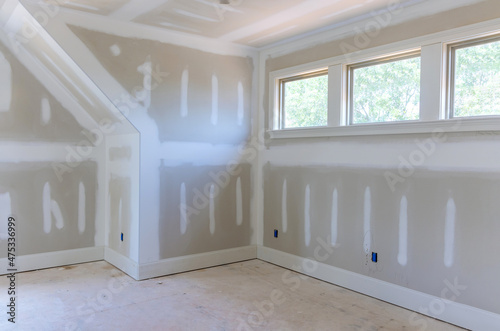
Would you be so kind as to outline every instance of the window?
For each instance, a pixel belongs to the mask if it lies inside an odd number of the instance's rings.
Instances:
[[[320,71],[305,75],[296,76],[280,80],[280,92],[281,96],[280,100],[281,106],[280,128],[297,128],[326,126],[328,122],[328,71]]]
[[[269,115],[266,122],[270,138],[311,138],[345,136],[433,133],[437,131],[448,132],[500,131],[500,24],[498,22],[474,28],[473,36],[469,26],[431,35],[361,50],[269,72]],[[267,56],[272,57],[277,50],[273,49]]]
[[[450,117],[460,117],[494,115],[500,115],[500,38],[496,37],[496,39],[487,39],[471,41],[455,45],[449,46],[450,60]]]
[[[357,64],[349,67],[349,120],[349,124],[356,124],[376,122],[418,120],[420,107],[420,54],[411,54],[404,57],[386,59],[381,61]]]

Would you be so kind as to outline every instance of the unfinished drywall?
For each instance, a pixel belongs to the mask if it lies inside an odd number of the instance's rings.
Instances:
[[[232,51],[234,47],[220,48],[215,51],[182,46],[164,41],[126,35],[133,32],[111,31],[106,26],[106,32],[97,31],[83,23],[66,25],[60,21],[48,26],[49,31],[126,116],[141,134],[140,155],[140,219],[138,232],[129,235],[141,235],[138,250],[140,265],[169,258],[245,246],[249,245],[255,232],[250,222],[250,210],[252,179],[252,164],[256,159],[256,153],[245,153],[245,146],[250,138],[252,99],[255,95],[256,53],[244,50]],[[127,233],[124,233],[124,243],[119,240],[120,217],[126,222],[127,200],[119,196],[118,192],[127,192],[130,188],[127,178],[122,176],[112,176],[108,178],[113,209],[112,224],[108,236],[109,243],[126,249]],[[212,202],[193,213],[189,209],[193,204],[196,189],[203,191],[208,184],[209,195],[217,195]],[[225,171],[230,178],[230,185],[219,185],[210,172]],[[125,159],[128,152],[121,150],[113,150],[113,157]],[[241,172],[233,172],[233,167],[241,164]],[[227,212],[220,206],[228,206]]]
[[[102,248],[105,244],[106,214],[107,206],[105,202],[107,187],[101,184],[109,167],[106,156],[106,136],[136,132],[119,112],[38,23],[17,1],[0,2],[0,66],[3,70],[0,85],[2,100],[0,104],[1,133],[0,180],[0,202],[2,209],[0,224],[0,245],[4,247],[1,258],[7,254],[7,218],[12,215],[16,220],[16,256],[21,259],[17,270],[22,271],[98,259],[104,256]]]
[[[160,174],[160,199],[163,203],[160,210],[160,228],[158,232],[162,255],[162,259],[250,245],[251,231],[250,221],[251,175],[251,167],[247,165],[241,165],[234,170],[234,175],[229,175],[224,166],[197,167],[189,164],[173,167],[161,165]]]
[[[384,175],[388,171],[398,172],[397,168],[376,169],[368,167],[350,168],[333,166],[307,166],[285,167],[267,164],[264,169],[265,193],[264,220],[264,245],[303,257],[314,257],[318,247],[332,247],[327,259],[322,262],[347,270],[373,277],[440,297],[444,279],[453,280],[458,277],[460,284],[468,287],[456,301],[498,313],[498,307],[492,298],[500,296],[500,287],[496,285],[500,267],[489,262],[490,252],[500,250],[500,243],[495,239],[500,228],[499,209],[496,201],[500,195],[500,174],[496,172],[460,172],[419,170],[393,192]],[[371,262],[371,252],[378,252],[378,264]],[[280,229],[279,239],[273,237],[273,229]],[[282,184],[286,181],[287,190],[284,195]],[[288,225],[285,230],[282,225],[283,219]],[[281,207],[286,202],[286,215]]]
[[[118,135],[107,138],[106,145],[107,145],[105,158],[107,159],[107,167],[104,181],[107,193],[107,218],[108,220],[105,237],[105,242],[107,247],[124,256],[136,262],[138,261],[139,233],[139,145],[136,133],[132,135]]]
[[[65,110],[57,99],[25,68],[8,48],[0,43],[0,66],[2,66],[2,80],[1,85],[3,97],[0,113],[0,139],[8,140],[35,141],[66,141],[77,142],[82,139],[80,132],[84,129],[76,120],[73,115]]]
[[[60,183],[52,167],[52,163],[46,162],[0,163],[0,198],[2,209],[2,229],[0,229],[0,241],[2,249],[1,257],[7,257],[7,230],[5,226],[8,217],[14,216],[17,222],[16,234],[17,238],[16,252],[18,256],[52,252],[91,247],[95,247],[96,223],[96,216],[97,166],[95,162],[88,161],[83,163]]]
[[[477,133],[463,133],[451,132],[437,137],[432,134],[278,140],[267,140],[267,149],[262,152],[262,190],[263,242],[265,246],[299,256],[317,260],[318,249],[325,253],[320,262],[440,297],[446,289],[446,282],[457,282],[462,286],[459,294],[455,293],[454,301],[499,314],[500,310],[494,298],[500,296],[500,287],[496,280],[500,275],[500,268],[491,261],[491,254],[500,248],[496,236],[500,228],[499,210],[497,202],[500,198],[500,159],[495,151],[500,148],[500,140],[497,132]],[[369,39],[366,48],[383,45],[452,28],[496,18],[500,9],[498,1],[483,1],[474,5],[419,19],[377,31],[377,35]],[[268,78],[271,71],[341,55],[346,51],[341,45],[354,45],[355,35],[336,40],[336,33],[331,31],[331,41],[316,41],[306,48],[296,43],[288,48],[284,46],[262,53],[266,62],[262,69],[262,129],[268,128],[269,111]],[[378,263],[371,262],[371,252],[378,252]],[[274,229],[279,229],[279,237],[274,239]]]
[[[251,98],[253,63],[251,58],[219,55],[188,48],[153,41],[119,37],[69,25],[70,29],[88,48],[104,68],[132,97],[131,104],[138,100],[141,107],[146,108],[148,117],[154,120],[160,144],[167,141],[200,142],[219,144],[238,144],[248,137],[250,128],[249,113]],[[141,95],[145,74],[150,76],[150,88],[146,95]]]
[[[77,159],[78,142],[85,138],[84,132],[88,132],[47,88],[46,82],[39,81],[27,67],[18,60],[18,55],[25,50],[14,51],[11,44],[5,44],[7,32],[4,28],[0,33],[3,39],[0,45],[0,60],[4,76],[0,86],[4,100],[0,115],[1,139],[4,150],[0,159],[0,199],[1,207],[0,234],[1,258],[7,257],[7,219],[12,216],[16,218],[16,255],[20,256],[92,247],[96,246],[97,226],[97,164],[93,159],[94,153],[85,147],[85,157]],[[73,162],[74,168],[68,165],[67,160]]]

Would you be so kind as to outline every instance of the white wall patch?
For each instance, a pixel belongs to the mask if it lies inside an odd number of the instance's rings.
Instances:
[[[365,188],[364,201],[364,241],[363,246],[365,254],[369,254],[371,249],[371,194],[370,187]]]
[[[243,203],[242,190],[241,177],[238,177],[236,185],[236,222],[238,226],[242,225],[243,221]]]
[[[114,45],[110,46],[110,50],[113,56],[115,56],[115,57],[120,55],[121,53],[121,48],[116,44],[112,44]]]
[[[287,213],[287,180],[285,179],[283,183],[282,190],[282,230],[285,234],[287,231],[288,220]]]
[[[336,188],[335,188],[332,195],[332,199],[331,218],[331,243],[332,247],[337,245],[338,237],[338,192]]]
[[[408,258],[407,256],[408,244],[408,219],[407,206],[408,204],[406,196],[401,197],[400,205],[399,226],[399,242],[398,263],[402,266],[406,266]]]
[[[238,117],[238,125],[241,126],[243,125],[244,119],[244,91],[242,82],[240,81],[238,84],[238,109],[237,113]]]
[[[185,68],[182,74],[181,83],[181,106],[180,111],[181,117],[187,117],[188,115],[188,97],[189,77],[189,72],[187,68]]]
[[[307,185],[305,191],[305,197],[304,218],[304,222],[305,238],[305,242],[306,246],[310,246],[311,236],[311,231],[310,210],[310,185]]]
[[[449,198],[446,209],[445,231],[444,240],[444,263],[447,268],[452,267],[454,260],[454,250],[455,232],[456,210],[456,206],[453,198]]]
[[[78,207],[78,229],[80,234],[82,234],[85,232],[86,222],[86,196],[85,187],[82,181],[79,184],[79,193],[78,198],[79,196]]]
[[[211,121],[212,125],[217,125],[218,121],[219,101],[219,85],[217,76],[214,73],[212,76],[212,106]]]
[[[51,118],[51,108],[50,103],[48,99],[44,97],[41,101],[41,116],[40,114],[41,125],[44,126],[48,124],[50,122]]]
[[[186,186],[184,182],[181,184],[180,193],[180,228],[181,234],[185,234],[187,230],[187,226],[188,222],[187,217],[187,213],[186,192]]]
[[[47,234],[51,232],[52,221],[51,208],[51,189],[50,185],[47,181],[43,188],[43,201],[42,205],[43,209],[43,228],[45,233]]]
[[[209,225],[210,233],[213,235],[215,232],[215,185],[211,183],[210,189],[210,193],[209,212],[209,220],[210,218]]]

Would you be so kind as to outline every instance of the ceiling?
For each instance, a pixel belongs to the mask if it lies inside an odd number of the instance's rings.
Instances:
[[[42,0],[47,4],[63,7],[68,10],[90,13],[109,17],[118,20],[153,26],[164,29],[178,31],[259,48],[273,44],[277,42],[323,29],[337,26],[351,22],[383,12],[387,12],[390,4],[399,3],[399,6],[408,7],[423,4],[431,5],[431,1],[425,0],[288,0],[105,0]],[[451,7],[454,1],[444,0],[434,0],[432,4],[448,2]],[[26,0],[26,2],[38,2],[38,0]],[[455,3],[463,0],[456,0]]]

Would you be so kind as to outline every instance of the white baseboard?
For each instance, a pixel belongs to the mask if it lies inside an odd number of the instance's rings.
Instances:
[[[139,274],[137,279],[141,280],[173,274],[200,269],[248,260],[257,258],[257,246],[246,246],[237,248],[204,253],[167,259],[152,263],[140,265],[139,268]]]
[[[489,331],[500,330],[500,315],[470,306],[433,296],[397,285],[359,274],[318,262],[314,262],[314,267],[310,264],[311,260],[262,246],[258,246],[258,258],[285,268],[298,271],[296,266],[312,266],[303,268],[300,272],[309,276],[373,297],[420,313],[422,308],[427,308],[428,316],[462,327],[473,330]],[[440,315],[433,315],[429,307],[438,306],[444,307]],[[421,330],[425,330],[421,323],[414,323],[421,326]],[[418,322],[417,317],[413,320]],[[309,272],[304,270],[314,270]]]
[[[104,258],[104,247],[91,247],[90,248],[86,248],[44,253],[28,255],[21,255],[16,257],[16,266],[17,272],[23,272],[43,269],[56,267],[75,264],[91,262],[101,260]],[[0,271],[1,275],[8,273],[8,259],[3,257],[0,261],[1,268]]]
[[[104,254],[104,260],[116,267],[136,280],[139,280],[139,267],[138,263],[108,247],[105,247]]]

